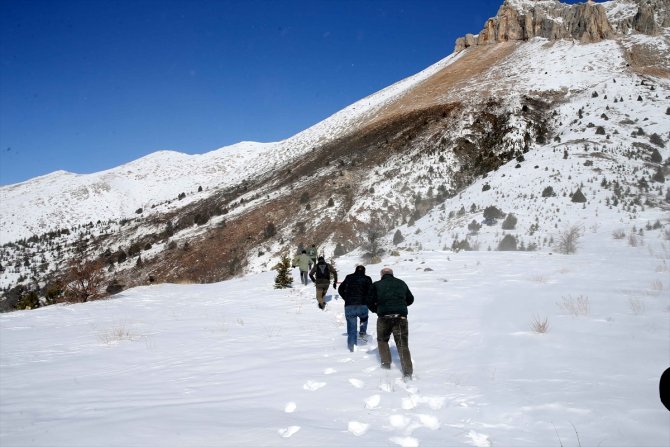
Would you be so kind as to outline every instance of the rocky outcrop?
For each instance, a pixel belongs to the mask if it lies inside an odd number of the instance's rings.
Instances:
[[[569,5],[556,0],[505,0],[495,17],[488,19],[481,32],[477,35],[468,34],[456,40],[455,51],[457,52],[472,46],[511,41],[523,41],[538,37],[554,40],[563,39],[573,39],[585,43],[591,43],[614,37],[618,32],[625,32],[630,29],[647,34],[657,34],[668,20],[667,10],[662,6],[666,0],[637,0],[637,14],[616,24],[616,31],[608,19],[607,12],[603,5],[591,2]]]

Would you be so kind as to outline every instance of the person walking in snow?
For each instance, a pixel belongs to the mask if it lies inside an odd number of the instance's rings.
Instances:
[[[309,267],[311,270],[312,266],[312,265],[316,265],[317,262],[318,250],[315,245],[316,244],[312,244],[311,247],[308,248],[307,253],[310,258],[310,262]]]
[[[385,369],[390,369],[391,357],[389,342],[392,333],[400,359],[403,376],[404,380],[412,380],[413,367],[408,344],[408,322],[407,318],[408,312],[407,307],[414,303],[414,297],[405,282],[394,277],[392,268],[384,267],[381,271],[381,279],[372,284],[368,297],[367,304],[370,311],[377,314],[377,338],[381,367]]]
[[[371,278],[365,274],[365,267],[357,264],[354,273],[347,275],[345,279],[338,287],[338,293],[343,297],[345,304],[345,316],[347,324],[347,344],[350,351],[354,352],[354,346],[358,344],[357,333],[361,341],[365,341],[367,337],[368,314],[367,299],[372,283]],[[360,318],[360,327],[357,332],[358,320]]]
[[[292,267],[298,267],[300,271],[301,283],[306,286],[309,283],[308,274],[310,267],[310,259],[306,252],[306,250],[302,250],[302,253],[294,258]]]
[[[326,292],[329,288],[331,276],[333,277],[333,287],[337,288],[337,272],[333,266],[325,262],[323,256],[319,256],[317,262],[311,270],[309,274],[310,279],[315,283],[316,289],[316,296],[318,303],[318,307],[323,310],[326,306],[324,299]]]

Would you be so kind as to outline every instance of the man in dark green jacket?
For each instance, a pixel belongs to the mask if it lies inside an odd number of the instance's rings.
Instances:
[[[389,369],[391,362],[391,355],[388,342],[392,333],[399,354],[404,380],[411,380],[413,372],[413,367],[408,344],[408,334],[407,307],[414,302],[414,297],[405,282],[394,277],[392,268],[386,267],[381,270],[381,280],[372,284],[368,298],[367,304],[370,311],[377,314],[377,341],[382,368]]]

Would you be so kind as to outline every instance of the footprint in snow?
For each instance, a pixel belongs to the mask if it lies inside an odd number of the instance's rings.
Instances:
[[[415,438],[407,436],[408,437],[393,437],[388,439],[393,443],[401,446],[402,447],[418,447],[419,445],[419,441]]]
[[[289,427],[278,430],[278,432],[282,437],[287,438],[291,437],[291,436],[299,431],[301,427],[299,426],[289,426]]]
[[[425,397],[424,400],[432,410],[437,410],[441,409],[444,405],[445,399],[447,399],[443,396],[434,396],[430,397]]]
[[[364,400],[365,404],[365,407],[368,408],[373,409],[378,407],[380,403],[381,399],[380,395],[375,394],[369,397]]]
[[[363,368],[363,372],[368,373],[370,373],[376,370],[378,368],[375,366],[371,366],[364,369]]]
[[[324,370],[324,374],[327,375],[333,374],[337,372],[335,369],[331,368],[327,368]]]
[[[491,443],[489,439],[488,435],[482,434],[471,430],[467,436],[470,440],[470,444],[476,447],[491,447]]]
[[[350,421],[348,424],[348,431],[356,436],[360,436],[364,435],[367,431],[369,427],[369,424],[359,422],[355,421]]]
[[[292,413],[296,410],[297,406],[295,402],[288,402],[285,407],[285,410],[283,410],[287,413]]]
[[[383,383],[381,383],[379,387],[382,391],[388,392],[392,392],[393,391],[393,387],[392,384],[385,382]]]
[[[408,410],[416,408],[420,400],[419,396],[413,395],[410,396],[405,398],[402,398],[401,405],[404,410]]]
[[[310,391],[315,391],[326,386],[326,382],[318,382],[310,380],[303,385],[303,389]]]
[[[363,388],[364,384],[365,383],[361,380],[353,378],[351,378],[350,380],[349,378],[349,383],[356,388]]]
[[[389,417],[389,422],[392,427],[396,429],[402,429],[406,427],[410,422],[410,419],[403,415],[399,414],[395,414],[390,416]]]
[[[438,419],[434,416],[424,414],[420,414],[419,416],[418,414],[419,421],[421,425],[432,430],[436,430],[440,428],[440,423]]]

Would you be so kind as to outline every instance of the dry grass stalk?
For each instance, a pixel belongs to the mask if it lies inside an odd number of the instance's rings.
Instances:
[[[562,297],[562,301],[559,303],[557,303],[559,307],[570,314],[574,316],[585,316],[589,315],[590,309],[589,298],[586,296],[581,295],[575,298],[571,296],[566,297]]]
[[[537,314],[534,314],[531,319],[530,327],[534,332],[543,334],[549,331],[550,327],[548,321],[548,316],[543,319]]]

